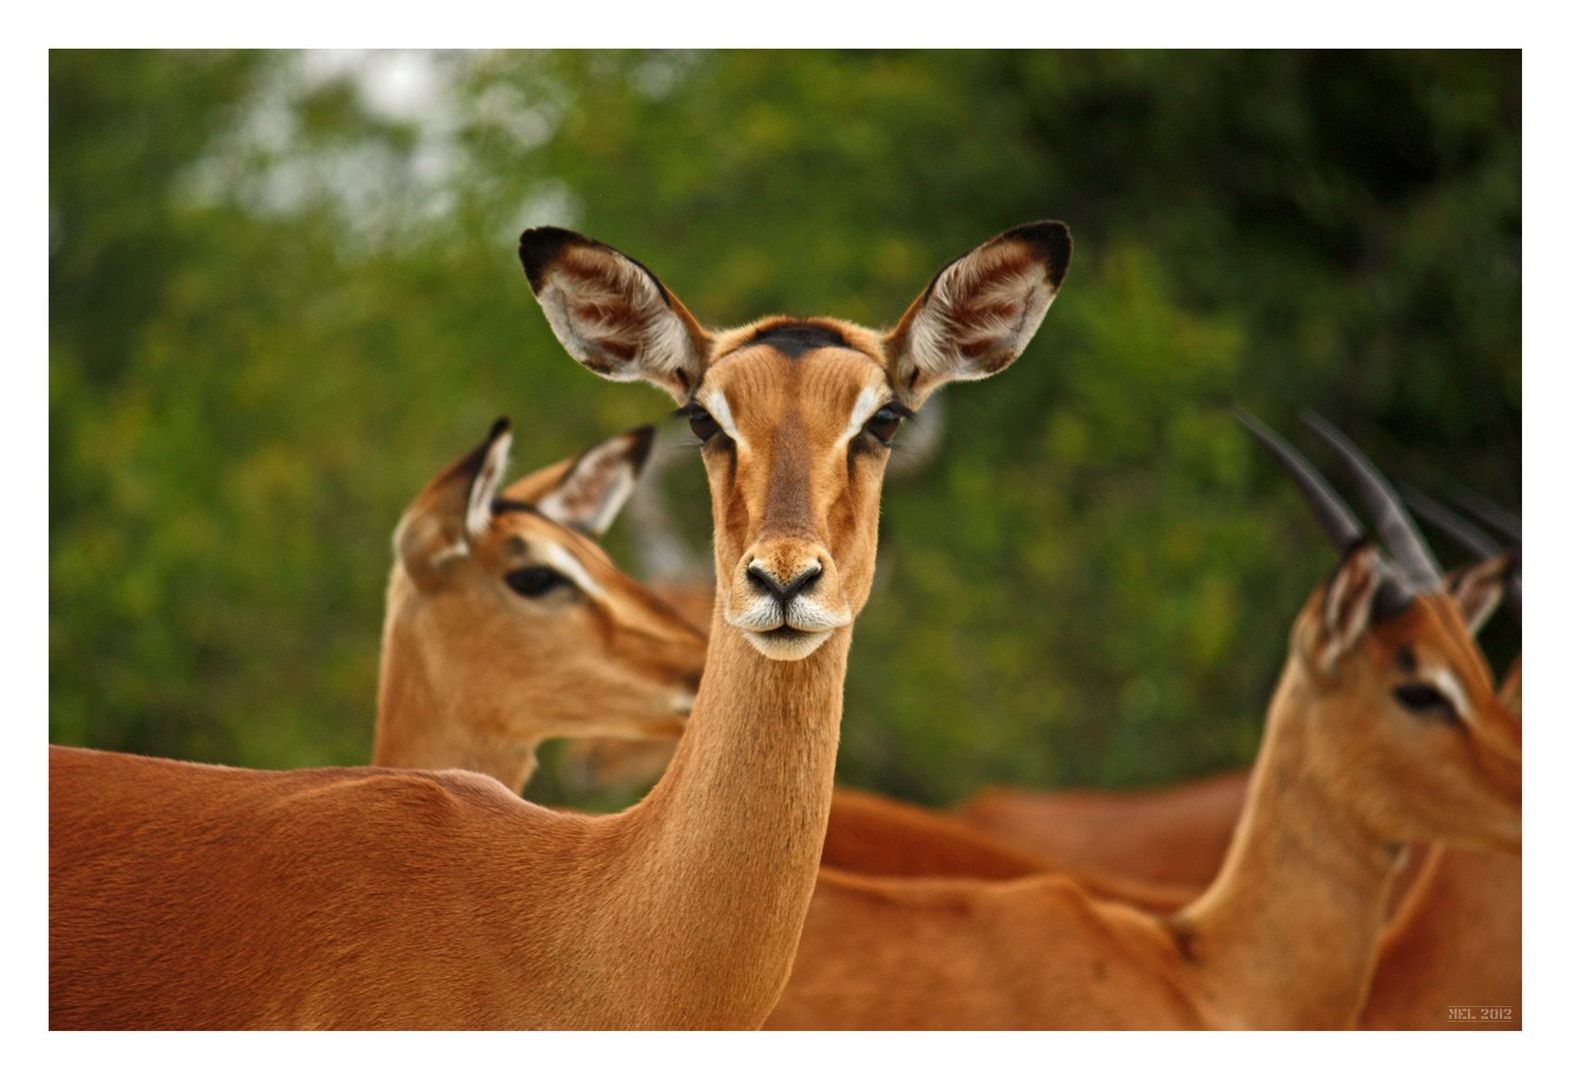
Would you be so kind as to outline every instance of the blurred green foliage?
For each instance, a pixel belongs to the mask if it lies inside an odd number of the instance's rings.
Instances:
[[[670,409],[657,392],[597,382],[565,357],[528,294],[512,250],[521,227],[549,221],[576,227],[642,258],[711,325],[782,311],[890,323],[942,263],[1004,227],[1049,215],[1071,223],[1077,252],[1064,292],[1024,358],[1000,379],[950,390],[942,453],[925,471],[886,490],[880,587],[856,629],[841,768],[844,780],[931,802],[955,800],[983,783],[1155,783],[1249,760],[1294,612],[1333,560],[1286,485],[1226,417],[1242,403],[1297,437],[1295,410],[1310,405],[1341,423],[1394,476],[1443,492],[1464,484],[1513,505],[1520,494],[1520,55],[1516,53],[858,53],[242,54],[54,52],[50,64],[51,739],[269,768],[368,760],[388,538],[402,508],[432,473],[476,440],[499,412],[515,418],[519,468],[547,462]],[[695,542],[709,530],[695,456],[672,481]],[[1515,628],[1494,628],[1491,648],[1509,653]],[[531,795],[563,796],[549,769]]]

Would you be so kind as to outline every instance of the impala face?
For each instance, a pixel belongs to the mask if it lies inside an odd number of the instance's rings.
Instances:
[[[876,337],[851,325],[776,320],[726,338],[683,411],[701,443],[717,521],[725,524],[715,532],[718,600],[723,618],[766,656],[787,661],[810,655],[837,629],[849,626],[870,592],[874,569],[878,504],[889,447],[909,409],[898,401]]]
[[[1287,755],[1336,806],[1348,807],[1358,831],[1391,845],[1416,840],[1519,851],[1521,828],[1521,718],[1500,701],[1472,635],[1498,603],[1516,564],[1509,556],[1491,560],[1445,584],[1433,557],[1385,478],[1343,434],[1316,416],[1307,420],[1344,461],[1375,521],[1389,562],[1324,478],[1283,439],[1251,417],[1239,417],[1293,478],[1332,543],[1348,553],[1327,583],[1315,591],[1294,625],[1292,652],[1272,712],[1276,735],[1289,746]]]
[[[511,435],[499,424],[487,441],[436,478],[404,516],[394,540],[400,560],[390,583],[384,663],[384,693],[408,693],[432,699],[416,711],[421,733],[397,732],[402,746],[443,744],[451,766],[495,759],[497,748],[564,736],[669,737],[681,734],[699,682],[707,645],[703,634],[613,564],[592,537],[608,525],[632,490],[653,434],[648,428],[612,439],[575,458],[522,478],[497,497]],[[464,729],[442,732],[437,706]],[[432,768],[432,751],[415,764]]]
[[[1357,604],[1358,579],[1373,552],[1364,548],[1308,604],[1295,629],[1296,650],[1313,684],[1302,747],[1306,768],[1338,787],[1364,828],[1390,841],[1416,840],[1519,851],[1521,834],[1521,718],[1502,704],[1458,602],[1446,594],[1415,596],[1400,613],[1366,619],[1355,640],[1328,648],[1327,603],[1339,588]]]
[[[595,241],[555,228],[529,230],[519,249],[531,285],[560,341],[583,365],[609,379],[650,381],[674,396],[701,443],[714,512],[718,616],[767,658],[782,661],[803,659],[852,623],[870,592],[875,564],[878,502],[889,449],[901,424],[944,382],[984,378],[1007,367],[1029,343],[1061,284],[1071,254],[1068,230],[1048,221],[1007,231],[945,267],[890,332],[878,332],[836,319],[769,318],[724,333],[707,330],[644,266]]]

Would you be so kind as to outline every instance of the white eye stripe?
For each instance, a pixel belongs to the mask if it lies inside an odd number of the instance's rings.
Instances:
[[[721,428],[739,447],[745,445],[739,433],[725,396],[719,390],[710,390],[700,395],[699,402]]]
[[[886,403],[886,388],[880,384],[865,386],[859,393],[853,407],[847,425],[836,445],[844,445],[857,435],[874,413]],[[740,446],[744,446],[745,442],[739,432],[725,395],[717,390],[701,392],[697,401],[709,414],[726,435]]]
[[[1429,673],[1428,676],[1437,691],[1448,699],[1457,717],[1464,721],[1470,721],[1471,717],[1467,697],[1458,679],[1449,669],[1442,668]]]
[[[550,541],[536,541],[531,544],[532,549],[541,561],[571,581],[587,595],[598,598],[604,595],[605,591],[591,576],[585,567],[564,548],[560,545]]]
[[[885,396],[883,386],[871,385],[861,390],[853,407],[847,427],[838,441],[837,445],[845,445],[860,432],[870,417],[884,404]]]

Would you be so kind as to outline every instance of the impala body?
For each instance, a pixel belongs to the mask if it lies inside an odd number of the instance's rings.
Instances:
[[[1115,874],[1198,890],[1213,880],[1229,845],[1247,794],[1248,771],[1232,772],[1147,791],[1113,792],[1090,790],[1037,791],[1013,788],[985,789],[956,809],[955,816],[966,825],[1044,858],[1057,860],[1073,870]]]

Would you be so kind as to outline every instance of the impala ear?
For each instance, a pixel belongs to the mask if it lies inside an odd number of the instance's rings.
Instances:
[[[1044,221],[1016,227],[984,243],[942,269],[919,298],[911,304],[885,342],[894,384],[906,404],[917,407],[936,389],[946,382],[986,378],[1010,365],[1028,345],[1056,295],[1069,266],[1072,246],[1068,227],[1057,221]]]
[[[568,353],[590,370],[611,380],[651,382],[682,402],[699,380],[710,345],[710,336],[671,292],[643,265],[608,246],[565,229],[542,226],[525,231],[520,238],[519,252],[526,276],[553,331]]]
[[[1495,612],[1504,594],[1508,577],[1517,564],[1514,552],[1488,559],[1448,575],[1446,581],[1447,591],[1458,603],[1471,634],[1477,635]]]
[[[422,588],[439,585],[453,562],[468,555],[471,540],[489,528],[492,517],[492,502],[505,470],[512,438],[509,422],[504,417],[496,421],[486,439],[431,481],[405,513],[394,534],[395,554],[406,571]]]
[[[1324,586],[1319,598],[1312,606],[1300,631],[1299,649],[1313,667],[1323,673],[1331,673],[1342,658],[1357,645],[1369,624],[1377,596],[1384,581],[1384,571],[1378,553],[1372,544],[1363,543],[1351,549]]]
[[[514,482],[503,493],[504,500],[532,505],[543,515],[563,525],[598,538],[607,530],[632,494],[653,446],[654,428],[647,425],[602,442],[577,457],[545,467]]]

